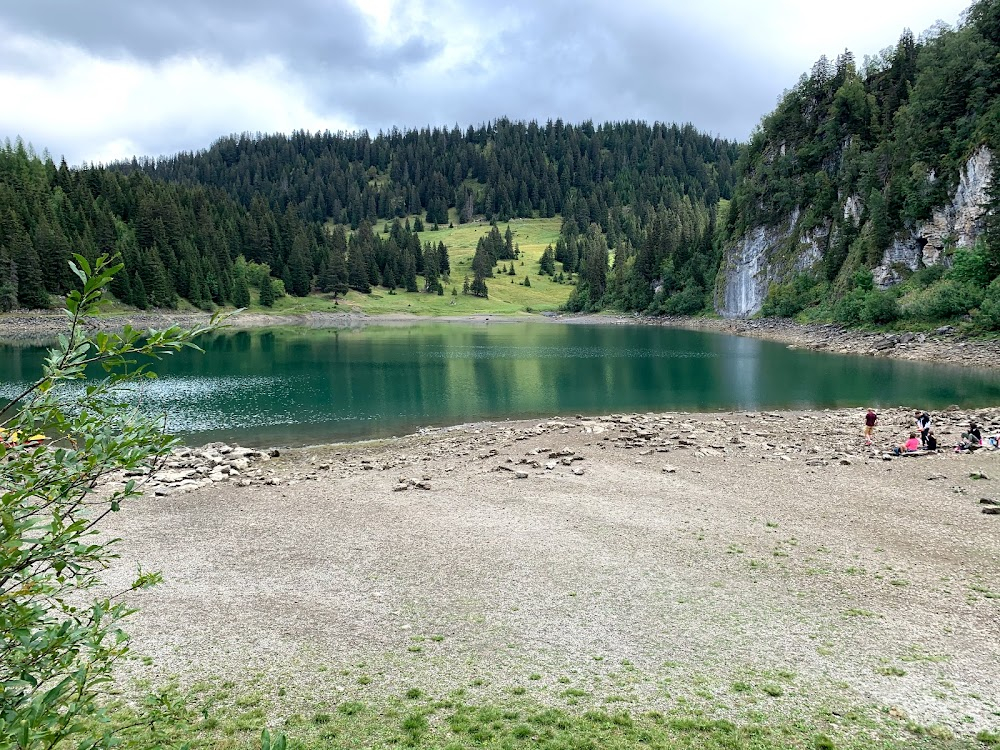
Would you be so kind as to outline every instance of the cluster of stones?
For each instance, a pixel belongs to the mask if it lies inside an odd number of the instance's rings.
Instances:
[[[527,479],[530,475],[528,469],[550,472],[554,471],[560,466],[569,468],[574,475],[581,476],[585,474],[585,469],[574,464],[585,460],[583,456],[568,448],[556,449],[549,447],[542,447],[533,449],[517,460],[511,457],[506,458],[503,463],[497,465],[494,471],[512,473],[516,479]],[[498,456],[498,451],[492,450],[487,454],[480,456],[480,459],[488,459]]]
[[[152,472],[146,471],[129,472],[126,476],[147,476],[146,488],[158,496],[198,489],[215,483],[230,482],[242,487],[250,487],[255,479],[265,483],[257,472],[252,472],[251,468],[254,463],[267,461],[279,455],[278,449],[260,450],[230,446],[223,443],[214,443],[198,448],[175,448],[162,465]]]
[[[975,366],[985,366],[1000,359],[1000,341],[979,339],[964,339],[950,326],[943,326],[930,333],[885,333],[860,331],[833,324],[800,325],[779,319],[727,321],[727,331],[737,334],[781,340],[793,346],[846,354],[859,354],[915,360],[929,360]]]

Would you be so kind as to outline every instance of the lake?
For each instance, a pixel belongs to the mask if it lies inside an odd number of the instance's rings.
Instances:
[[[952,404],[968,407],[1000,404],[1000,371],[788,349],[783,344],[728,335],[648,326],[497,322],[481,324],[436,323],[334,330],[291,328],[226,331],[201,338],[206,354],[187,352],[156,364],[161,377],[144,385],[143,400],[154,409],[167,412],[170,428],[192,444],[224,439],[249,446],[294,445],[405,434],[419,427],[485,420],[652,411],[757,410],[911,405],[936,410]],[[42,348],[0,344],[0,397],[8,398],[39,374]]]

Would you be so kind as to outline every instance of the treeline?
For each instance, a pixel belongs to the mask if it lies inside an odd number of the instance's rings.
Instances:
[[[348,239],[342,227],[331,232],[318,223],[302,220],[293,205],[278,213],[257,196],[246,209],[218,188],[169,184],[139,172],[127,175],[100,167],[75,170],[33,154],[20,142],[0,148],[0,310],[49,307],[49,295],[63,295],[78,283],[67,264],[75,252],[92,260],[103,253],[119,256],[126,266],[115,278],[111,290],[120,302],[137,307],[175,307],[182,298],[203,309],[226,304],[245,306],[251,303],[250,288],[257,287],[261,304],[267,306],[286,293],[303,296],[317,290],[338,295],[352,288],[366,293],[375,284],[417,291],[417,274],[424,277],[425,290],[440,292],[440,280],[451,273],[447,251],[444,244],[421,246],[417,233],[395,222],[387,238],[375,237],[366,222]]]
[[[692,260],[714,223],[716,207],[732,194],[737,144],[696,132],[693,127],[629,122],[601,125],[501,121],[474,128],[395,131],[377,136],[322,133],[223,138],[206,151],[160,159],[75,169],[35,156],[19,142],[0,151],[0,286],[0,308],[46,306],[48,294],[62,294],[75,282],[65,266],[70,253],[118,253],[126,265],[112,292],[127,305],[172,307],[182,298],[200,307],[248,303],[250,287],[258,286],[263,305],[284,293],[367,291],[374,285],[413,290],[421,276],[424,291],[440,292],[449,274],[447,251],[441,244],[421,247],[415,225],[391,220],[417,214],[422,223],[562,215],[564,232],[554,252],[566,275],[585,281],[572,304],[586,310],[608,305],[634,308],[663,303],[682,290],[704,303],[717,260],[710,255]],[[498,260],[512,259],[510,248],[497,249],[488,237],[489,273],[482,258],[470,293],[486,296],[485,280]],[[597,269],[594,248],[597,236],[614,258],[614,268]],[[371,228],[389,220],[389,232],[375,233]],[[607,285],[596,277],[611,274]]]
[[[621,232],[636,234],[636,214],[647,215],[662,203],[684,196],[708,206],[730,196],[734,182],[733,164],[738,157],[738,144],[700,133],[690,126],[630,122],[570,125],[558,120],[544,124],[503,119],[476,127],[396,130],[376,135],[295,132],[289,136],[244,134],[222,138],[205,151],[113,164],[112,168],[127,174],[142,172],[168,182],[218,187],[247,207],[259,196],[278,214],[292,206],[304,220],[359,226],[361,222],[420,214],[430,224],[448,224],[451,208],[458,222],[469,222],[477,215],[501,222],[517,217],[568,215],[583,229],[595,222],[616,240]]]
[[[799,219],[783,251],[795,256],[801,234],[816,231],[826,238],[821,262],[812,271],[772,287],[763,314],[793,315],[799,313],[851,323],[889,323],[900,318],[929,321],[972,315],[986,327],[1000,328],[1000,228],[997,224],[1000,195],[997,178],[993,178],[985,234],[973,249],[946,248],[946,267],[925,268],[884,293],[874,288],[869,270],[879,264],[887,247],[952,199],[964,163],[982,144],[992,148],[994,176],[1000,153],[1000,2],[984,0],[971,6],[959,28],[937,27],[918,39],[906,31],[897,44],[859,67],[848,51],[832,62],[823,58],[791,89],[756,131],[738,164],[740,178],[725,224],[726,242],[733,243],[754,227],[786,224],[797,210]],[[854,210],[844,210],[850,196]]]

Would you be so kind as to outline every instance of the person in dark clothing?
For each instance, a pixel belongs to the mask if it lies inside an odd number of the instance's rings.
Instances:
[[[970,422],[968,431],[962,433],[958,449],[962,449],[975,450],[982,447],[982,434],[978,425],[974,422]]]
[[[938,443],[937,439],[932,430],[929,429],[928,431],[926,443],[924,447],[929,451],[936,451],[938,447]]]
[[[919,410],[915,412],[916,425],[920,435],[921,444],[926,446],[927,436],[930,431],[931,419],[927,412]]]

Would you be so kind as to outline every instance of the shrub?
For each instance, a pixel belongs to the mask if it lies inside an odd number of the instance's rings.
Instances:
[[[899,319],[901,315],[901,311],[895,295],[890,292],[872,291],[865,295],[861,311],[861,317],[863,321],[870,324],[883,325],[891,323]]]
[[[863,322],[866,297],[864,290],[860,289],[855,289],[847,294],[835,304],[833,316],[836,321],[846,325],[857,325]]]
[[[117,743],[101,704],[112,677],[112,666],[128,652],[128,639],[119,626],[132,609],[120,597],[104,592],[100,575],[114,557],[114,540],[98,536],[99,520],[141,492],[133,479],[120,488],[94,493],[104,477],[116,471],[149,469],[164,458],[176,441],[162,432],[162,419],[138,410],[125,395],[152,373],[136,360],[157,357],[193,346],[193,336],[216,327],[219,321],[190,331],[174,327],[142,334],[127,325],[120,334],[88,334],[83,319],[98,311],[102,294],[121,265],[112,266],[104,255],[92,267],[79,254],[71,267],[82,283],[82,291],[71,291],[66,300],[68,331],[48,354],[41,378],[0,410],[0,425],[8,435],[46,435],[44,445],[13,441],[0,442],[0,699],[0,747],[26,749],[61,747],[106,748]],[[140,571],[129,591],[157,583],[159,575]],[[104,378],[81,387],[90,367],[103,366]]]
[[[978,326],[986,330],[995,331],[1000,331],[1000,277],[996,277],[990,285],[980,306],[979,313],[976,318],[976,322]]]
[[[916,300],[912,308],[912,313],[917,317],[927,320],[944,320],[967,314],[972,308],[977,307],[983,300],[985,291],[969,284],[947,279],[936,283],[924,291],[920,297]]]
[[[826,285],[820,283],[812,276],[808,274],[799,274],[785,284],[772,284],[762,307],[762,315],[766,317],[782,317],[789,318],[794,316],[806,308],[819,302],[826,289]]]
[[[984,242],[979,241],[973,249],[959,249],[954,253],[952,267],[946,274],[947,278],[979,287],[986,287],[990,280],[989,267],[989,260]]]
[[[662,311],[667,314],[674,315],[692,315],[701,311],[705,306],[705,293],[698,287],[692,287],[687,288],[680,292],[669,297],[662,305]]]

